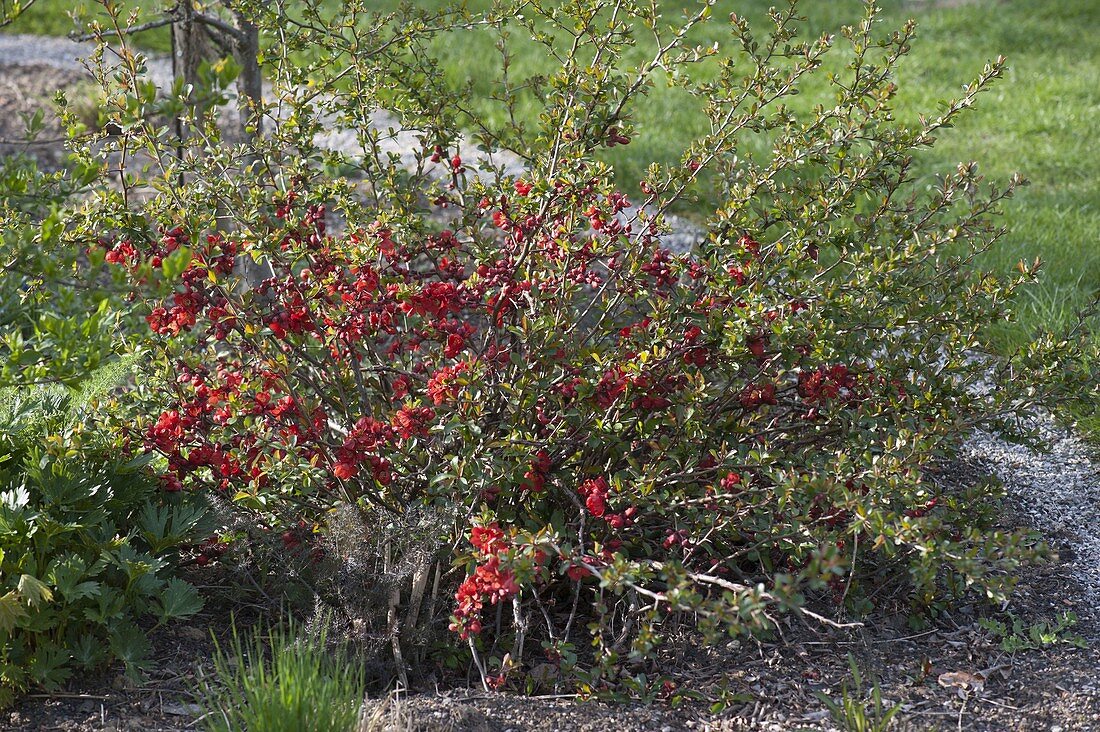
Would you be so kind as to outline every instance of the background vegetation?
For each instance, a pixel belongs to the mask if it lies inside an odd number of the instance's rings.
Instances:
[[[1045,261],[1044,283],[1032,289],[1018,307],[1019,324],[998,328],[990,335],[1002,350],[1019,345],[1036,326],[1064,323],[1100,289],[1100,176],[1087,161],[1100,161],[1100,46],[1094,36],[1100,24],[1100,4],[1090,0],[1038,3],[1028,0],[957,2],[882,0],[884,26],[895,27],[911,16],[918,20],[918,41],[898,69],[899,96],[896,107],[899,120],[913,119],[918,111],[934,109],[936,101],[956,94],[975,68],[1003,53],[1009,61],[1006,77],[956,129],[948,132],[920,159],[917,171],[932,186],[937,172],[964,160],[981,160],[983,174],[1002,180],[1018,170],[1032,182],[1005,206],[1004,221],[1010,232],[984,263],[999,271],[1011,270],[1020,259]],[[704,122],[675,90],[658,86],[636,120],[642,132],[632,144],[608,152],[623,182],[637,182],[650,162],[674,163],[687,142],[702,133]],[[500,61],[495,35],[485,30],[453,31],[434,45],[454,86],[470,85],[472,99],[487,98]],[[93,18],[99,7],[91,0],[39,0],[8,30],[61,36],[74,28],[70,13]],[[802,3],[811,30],[833,32],[860,14],[860,0]],[[515,75],[537,73],[545,64],[545,55],[531,44],[515,40],[510,47]],[[719,0],[714,14],[738,13],[759,24],[774,0]],[[166,52],[170,42],[164,28],[143,34],[139,42],[151,51]],[[695,33],[697,43],[724,41],[720,24],[708,24]],[[813,80],[821,94],[808,91],[804,104],[831,102],[823,78]],[[686,10],[689,3],[661,0],[662,11],[671,19]],[[417,0],[415,7],[435,10],[452,4],[443,0]],[[395,0],[377,0],[368,6],[379,11],[394,10],[401,4]],[[485,11],[493,5],[488,0],[470,0],[470,11]],[[634,49],[640,58],[653,50],[643,41]],[[148,15],[153,10],[152,3],[129,3]],[[336,0],[324,0],[323,5],[337,6]]]

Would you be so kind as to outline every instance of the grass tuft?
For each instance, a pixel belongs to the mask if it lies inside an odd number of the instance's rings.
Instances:
[[[195,693],[202,712],[201,727],[209,732],[301,732],[352,732],[358,728],[365,689],[365,676],[362,668],[344,650],[330,651],[326,646],[325,631],[317,639],[299,639],[297,627],[290,625],[269,630],[266,634],[256,633],[248,642],[242,639],[235,626],[229,644],[224,647],[216,642],[213,672],[200,678]]]

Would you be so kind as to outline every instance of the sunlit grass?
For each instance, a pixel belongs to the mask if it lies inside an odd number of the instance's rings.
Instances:
[[[364,673],[361,664],[344,653],[331,651],[325,647],[325,638],[299,638],[294,626],[254,634],[250,640],[243,640],[235,628],[228,644],[216,648],[213,660],[213,673],[201,678],[195,693],[203,712],[201,726],[208,732],[297,732],[304,729],[319,732],[350,732],[357,727],[365,692]]]

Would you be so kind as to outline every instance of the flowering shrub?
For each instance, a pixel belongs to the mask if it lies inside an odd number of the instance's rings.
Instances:
[[[798,41],[793,5],[763,40],[733,17],[729,62],[684,40],[710,6],[671,29],[643,8],[581,2],[517,20],[559,65],[545,82],[539,129],[476,119],[433,72],[428,40],[444,28],[504,24],[506,16],[377,17],[349,8],[345,18],[254,17],[262,30],[293,24],[298,38],[272,52],[282,114],[268,118],[275,128],[239,147],[224,143],[214,116],[191,121],[204,147],[183,153],[141,111],[179,112],[183,101],[111,89],[111,114],[126,133],[87,156],[140,147],[160,164],[131,175],[150,195],[130,200],[108,192],[71,225],[73,233],[93,232],[103,259],[130,274],[160,353],[152,366],[162,407],[132,428],[133,442],[164,458],[164,491],[215,491],[273,526],[321,525],[339,505],[399,517],[426,505],[445,517],[438,543],[455,551],[467,574],[455,591],[449,627],[478,654],[490,607],[506,603],[515,664],[538,616],[543,638],[565,649],[584,616],[602,652],[602,683],[614,684],[623,658],[651,651],[662,619],[690,610],[706,630],[753,631],[771,626],[777,612],[794,611],[827,623],[831,605],[859,607],[886,588],[925,604],[970,590],[1000,598],[1018,562],[1032,554],[1026,537],[990,528],[991,486],[944,491],[928,472],[974,425],[991,423],[1056,395],[1077,377],[1071,347],[1050,338],[994,368],[974,355],[983,327],[1005,317],[1012,295],[1035,271],[1005,280],[976,270],[973,260],[998,238],[990,219],[1010,189],[986,188],[973,164],[960,165],[931,189],[915,188],[906,174],[912,159],[1002,71],[998,61],[938,116],[910,129],[890,121],[891,70],[910,42],[912,26],[881,39],[872,33],[874,11],[846,34],[847,78],[834,82],[835,106],[798,114],[782,104],[820,67],[834,40]],[[660,68],[700,99],[713,128],[672,167],[655,167],[624,190],[600,155],[604,148],[631,143],[630,111]],[[697,245],[684,252],[666,247],[664,215],[705,181],[723,194]],[[384,131],[368,131],[373,104],[386,104],[418,135],[420,149],[406,168],[390,153]],[[656,27],[662,48],[652,60],[630,68],[621,54],[642,24]],[[461,141],[456,126],[479,129],[488,145],[512,151],[522,167],[508,172]],[[347,156],[315,146],[324,128],[357,130],[358,149]],[[351,65],[294,66],[293,53],[312,44]],[[711,59],[711,82],[692,82],[690,66]],[[424,584],[397,593],[418,607]]]

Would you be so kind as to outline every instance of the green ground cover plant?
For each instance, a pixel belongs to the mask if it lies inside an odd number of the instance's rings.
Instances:
[[[137,678],[148,656],[148,620],[158,625],[195,614],[203,604],[193,586],[169,575],[182,547],[197,542],[203,535],[205,508],[200,496],[168,496],[143,468],[147,460],[122,457],[87,420],[110,378],[102,374],[74,396],[61,387],[33,387],[0,389],[0,548],[0,708],[8,705],[16,694],[36,685],[55,690],[77,670],[96,669],[111,661],[121,661],[130,675]]]
[[[0,158],[0,707],[7,707],[17,694],[33,687],[57,688],[77,671],[97,669],[118,660],[135,679],[146,661],[148,628],[194,614],[203,604],[192,586],[172,575],[183,550],[207,537],[206,503],[203,497],[164,494],[147,457],[124,451],[105,415],[126,412],[115,393],[130,377],[135,356],[120,357],[133,342],[130,311],[96,252],[63,240],[64,211],[99,178],[99,171],[75,165],[63,171],[43,172],[32,157],[17,154]],[[40,119],[31,119],[28,137],[40,130]]]
[[[1000,646],[1007,653],[1044,648],[1064,643],[1080,648],[1086,647],[1087,643],[1083,638],[1070,630],[1077,622],[1077,614],[1066,611],[1051,620],[1043,620],[1027,625],[1023,619],[1008,612],[1006,621],[995,618],[984,618],[979,621],[980,626],[986,630],[995,638],[999,640]]]

